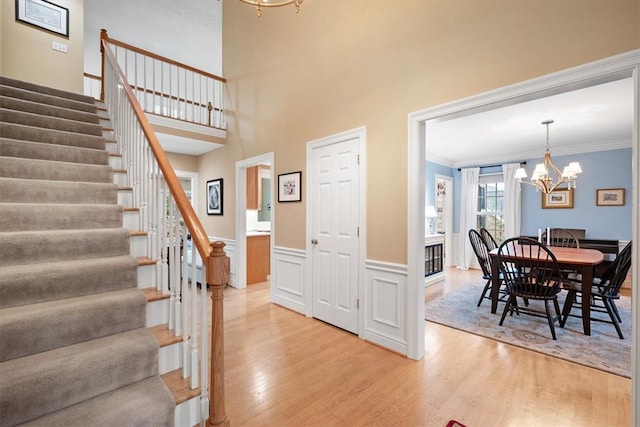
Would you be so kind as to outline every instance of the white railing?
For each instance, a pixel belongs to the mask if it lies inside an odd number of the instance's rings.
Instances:
[[[224,95],[225,79],[220,77],[108,37],[106,30],[101,31],[101,41],[106,41],[135,94],[142,109],[147,113],[225,130],[227,126],[225,116]],[[97,99],[102,99],[104,89],[96,90],[96,76],[85,74],[84,80],[85,94],[93,96]]]
[[[222,242],[210,243],[151,128],[115,58],[112,52],[107,53],[103,72],[104,102],[113,125],[114,135],[132,194],[132,205],[139,208],[139,229],[147,232],[147,255],[155,261],[155,278],[157,291],[170,295],[168,326],[175,336],[183,337],[183,348],[182,369],[184,378],[190,378],[191,389],[200,388],[202,420],[216,418],[216,423],[225,421],[222,336],[213,336],[211,354],[217,365],[211,369],[207,350],[209,329],[222,332],[222,290],[228,281],[229,258],[224,255]],[[212,288],[213,307],[210,315],[207,293],[196,288],[196,259],[198,255],[202,261],[202,290],[208,285]],[[215,391],[211,408],[209,403],[208,375],[211,371],[211,386]],[[188,264],[190,251],[191,268]],[[190,284],[188,277],[194,278]]]

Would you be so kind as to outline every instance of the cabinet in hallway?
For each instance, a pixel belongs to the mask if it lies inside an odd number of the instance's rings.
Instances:
[[[263,282],[267,281],[270,270],[270,234],[261,234],[259,235],[247,235],[247,285]]]

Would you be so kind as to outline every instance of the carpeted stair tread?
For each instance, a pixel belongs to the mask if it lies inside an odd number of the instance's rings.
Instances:
[[[105,140],[101,133],[98,135],[89,135],[52,129],[44,129],[27,125],[14,123],[9,123],[2,120],[0,123],[0,137],[29,141],[53,144],[83,147],[105,150]]]
[[[123,209],[120,205],[108,204],[95,204],[91,205],[79,204],[21,203],[0,203],[0,230],[5,232],[20,231],[30,231],[43,230],[116,228],[121,227],[123,223]]]
[[[138,262],[128,254],[114,257],[106,257],[88,260],[84,259],[12,266],[0,268],[0,309],[15,306],[20,306],[74,297],[137,287],[137,274]]]
[[[0,363],[0,425],[12,426],[64,408],[158,374],[158,345],[151,333],[145,327],[125,332]],[[92,420],[88,419],[86,425],[92,425]]]
[[[113,169],[107,165],[80,164],[74,163],[53,161],[0,156],[0,176],[4,177],[45,180],[60,181],[91,182],[99,182],[106,183],[113,182]]]
[[[146,320],[145,309],[147,301],[143,293],[137,288],[64,299],[30,305],[28,311],[21,307],[6,308],[0,311],[0,362],[34,354],[138,328],[144,327]]]
[[[8,96],[3,96],[3,87],[0,85],[0,108],[10,110],[16,110],[44,116],[60,118],[93,124],[100,124],[99,117],[93,112],[86,112],[60,106],[48,104],[44,104],[40,102],[33,102],[29,100],[16,98]],[[52,98],[56,100],[61,98]]]
[[[45,231],[11,232],[0,233],[0,267],[15,265],[24,265],[45,262],[79,259],[86,259],[124,255],[130,253],[130,231],[124,228],[116,229],[59,230]]]
[[[175,406],[175,401],[171,393],[160,378],[154,376],[77,404],[54,413],[41,417],[20,425],[22,427],[50,427],[54,426],[77,427],[86,427],[89,419],[91,427],[138,426],[169,427],[173,426]]]
[[[42,93],[31,91],[12,86],[8,86],[0,83],[0,96],[3,96],[15,99],[19,99],[49,106],[54,106],[85,113],[94,114],[98,113],[97,105],[85,102],[53,96]]]
[[[116,203],[118,191],[116,184],[112,183],[97,183],[41,180],[29,179],[5,178],[0,177],[0,202],[13,203],[26,203],[35,202],[44,203],[101,204]]]
[[[100,124],[92,124],[65,119],[45,116],[31,113],[0,108],[0,114],[3,118],[3,122],[27,125],[38,128],[57,130],[82,134],[98,136],[102,136],[102,128]]]
[[[95,100],[93,97],[77,93],[44,86],[4,76],[0,76],[0,84],[18,88],[51,96],[56,97],[73,100],[90,105],[95,105]]]
[[[10,157],[15,157],[77,163],[101,165],[109,165],[109,153],[104,150],[64,145],[52,144],[5,138],[0,138],[0,155]]]

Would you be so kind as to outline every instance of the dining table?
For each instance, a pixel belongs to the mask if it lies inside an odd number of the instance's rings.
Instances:
[[[581,275],[581,283],[582,301],[590,302],[594,267],[604,260],[604,256],[602,252],[594,249],[587,249],[564,247],[559,247],[547,246],[555,257],[560,270],[577,270]],[[491,312],[496,313],[498,304],[500,283],[499,273],[500,267],[498,261],[498,252],[500,248],[496,248],[489,252],[491,264],[491,278],[492,282],[491,293]],[[591,319],[591,307],[589,303],[582,303],[582,316],[583,330],[585,335],[591,335],[590,321]],[[518,255],[513,254],[505,254],[503,249],[502,257],[517,262]],[[516,251],[516,253],[522,253],[522,251]]]

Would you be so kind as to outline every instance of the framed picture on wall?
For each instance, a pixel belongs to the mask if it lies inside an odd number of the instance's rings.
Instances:
[[[625,188],[618,188],[616,189],[596,189],[596,206],[625,206]]]
[[[16,20],[38,28],[64,36],[69,38],[69,11],[68,9],[45,0],[15,0],[15,8]]]
[[[223,178],[218,179],[207,181],[207,192],[206,196],[207,204],[207,215],[223,215]]]
[[[559,208],[574,208],[574,188],[564,188],[562,189],[557,189],[551,192],[546,194],[542,192],[542,209]]]
[[[278,202],[296,202],[301,201],[301,171],[297,171],[278,175]]]

